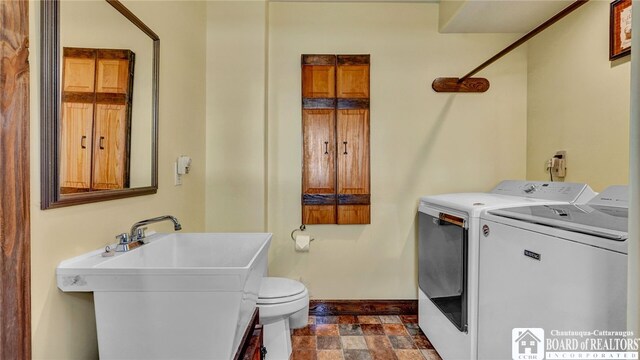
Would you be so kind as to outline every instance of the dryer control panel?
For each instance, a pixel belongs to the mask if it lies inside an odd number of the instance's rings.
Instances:
[[[530,181],[514,180],[504,180],[493,189],[490,193],[495,194],[505,195],[556,201],[585,203],[597,195],[587,184],[581,183],[553,182]]]

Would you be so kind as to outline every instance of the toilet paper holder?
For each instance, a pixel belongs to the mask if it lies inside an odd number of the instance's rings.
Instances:
[[[303,233],[306,229],[306,227],[303,223],[299,228],[293,230],[290,235],[292,240],[295,241],[295,233],[298,231],[302,231]],[[310,241],[313,241],[314,239],[315,238],[310,238]]]

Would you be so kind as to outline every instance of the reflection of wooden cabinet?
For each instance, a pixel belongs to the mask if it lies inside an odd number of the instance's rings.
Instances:
[[[61,194],[94,190],[127,188],[129,184],[129,164],[131,109],[134,61],[134,54],[129,50],[120,50],[64,48],[62,92],[61,159],[60,180]]]
[[[302,223],[307,224],[370,224],[369,99],[369,55],[302,55],[302,120],[303,136]]]
[[[61,170],[64,169],[61,173],[61,187],[69,188],[86,189],[90,189],[90,180],[92,139],[93,105],[86,103],[77,103],[63,102],[62,108],[63,118],[61,133],[61,150],[63,155],[61,158]]]

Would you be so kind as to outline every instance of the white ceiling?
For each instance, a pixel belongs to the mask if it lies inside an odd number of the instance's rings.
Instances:
[[[571,4],[575,0],[265,0],[271,2],[390,2],[394,3],[413,2],[440,3],[440,32],[447,33],[526,33],[538,26]]]
[[[468,0],[464,1],[452,0],[441,1],[441,6],[449,6],[458,7],[448,19],[441,19],[440,26],[440,31],[446,33],[526,33],[538,26],[571,4],[572,0]],[[444,12],[440,11],[441,17]]]

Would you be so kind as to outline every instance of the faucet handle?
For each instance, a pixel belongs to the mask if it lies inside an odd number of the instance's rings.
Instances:
[[[126,244],[130,242],[129,236],[130,235],[126,233],[122,233],[120,234],[115,236],[116,239],[119,240],[119,244]]]
[[[119,241],[116,247],[115,251],[118,252],[125,252],[129,250],[129,242],[130,244],[129,234],[125,233],[123,233],[118,235],[117,234],[116,238]]]
[[[146,236],[145,230],[146,232],[147,227],[141,227],[143,228],[138,228],[136,231],[135,237],[132,240],[142,241]]]

